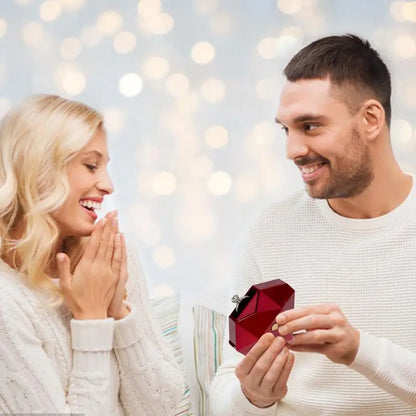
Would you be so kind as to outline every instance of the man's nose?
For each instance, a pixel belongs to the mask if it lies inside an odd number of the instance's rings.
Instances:
[[[304,139],[297,134],[288,132],[286,140],[286,157],[291,160],[294,160],[300,157],[304,157],[309,153],[309,149]]]

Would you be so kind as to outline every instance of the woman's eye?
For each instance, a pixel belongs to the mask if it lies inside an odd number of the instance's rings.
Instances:
[[[97,168],[97,166],[89,164],[84,165],[88,168],[87,169],[91,171],[95,171]]]
[[[285,126],[281,126],[281,128],[284,132],[286,135],[288,132],[288,128]]]

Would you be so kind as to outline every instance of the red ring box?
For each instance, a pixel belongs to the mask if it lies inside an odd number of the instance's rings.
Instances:
[[[238,303],[235,309],[229,316],[229,344],[239,352],[245,355],[265,332],[271,332],[276,336],[280,336],[275,319],[278,314],[286,310],[294,308],[295,291],[292,287],[280,279],[276,279],[268,282],[253,285],[241,299],[238,299]],[[288,340],[293,337],[290,335],[284,337]]]

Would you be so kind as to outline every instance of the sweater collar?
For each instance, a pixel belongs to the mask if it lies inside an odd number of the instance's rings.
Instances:
[[[416,182],[414,174],[412,177],[412,187],[406,199],[398,206],[393,210],[384,215],[375,218],[363,219],[350,218],[340,215],[331,209],[327,200],[317,199],[315,200],[318,207],[323,216],[331,223],[340,227],[352,230],[356,230],[367,231],[380,229],[399,221],[413,211],[416,210]]]

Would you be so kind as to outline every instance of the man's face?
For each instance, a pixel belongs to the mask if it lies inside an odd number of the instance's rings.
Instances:
[[[293,161],[298,166],[309,195],[314,198],[327,199],[352,197],[358,195],[366,189],[373,179],[371,160],[368,145],[360,135],[357,126],[358,114],[352,114],[351,110],[347,105],[347,99],[342,97],[342,89],[332,87],[330,79],[312,79],[293,82],[286,82],[281,95],[276,121],[281,124],[287,135],[287,143],[286,147],[287,157]]]

